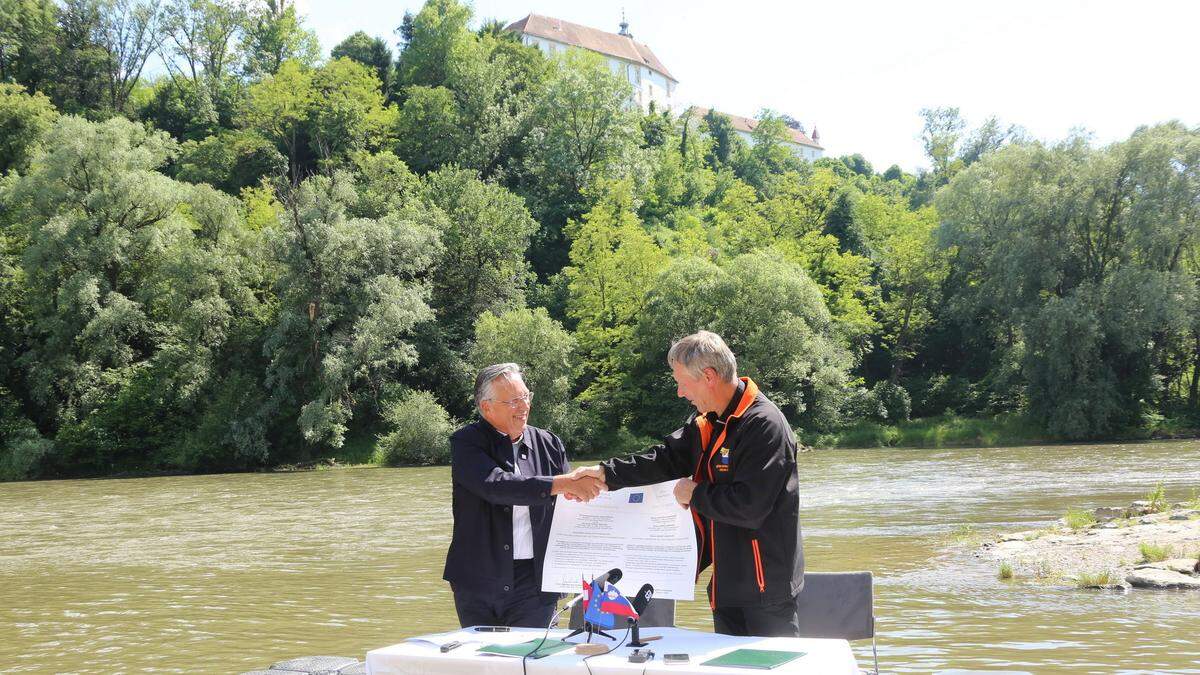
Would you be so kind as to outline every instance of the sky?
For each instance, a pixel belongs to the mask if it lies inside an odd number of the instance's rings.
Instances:
[[[927,164],[920,139],[922,107],[956,106],[972,128],[993,115],[1003,124],[1019,124],[1034,138],[1055,142],[1082,128],[1100,145],[1125,139],[1139,126],[1177,119],[1192,127],[1200,125],[1200,3],[1193,0],[1124,2],[1077,0],[1007,0],[1002,3],[954,0],[826,2],[821,3],[695,0],[476,0],[474,26],[491,17],[511,22],[533,12],[616,32],[624,10],[635,40],[647,44],[679,82],[678,101],[751,117],[764,107],[800,119],[810,133],[817,127],[827,156],[860,153],[880,171],[895,163],[910,171]],[[357,29],[395,43],[394,31],[406,10],[420,11],[420,0],[297,0],[326,52]]]

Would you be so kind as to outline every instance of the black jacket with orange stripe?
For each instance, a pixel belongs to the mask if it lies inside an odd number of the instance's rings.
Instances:
[[[723,425],[693,413],[686,423],[644,454],[602,462],[608,487],[614,489],[650,484],[689,476],[698,483],[690,502],[696,527],[699,556],[698,573],[711,564],[714,568],[708,591],[711,607],[743,607],[773,604],[796,597],[803,585],[803,552],[800,526],[796,447],[793,434],[782,412],[761,393],[750,379],[744,377]]]

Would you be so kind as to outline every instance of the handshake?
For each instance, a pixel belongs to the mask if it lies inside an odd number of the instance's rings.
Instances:
[[[603,469],[599,466],[577,468],[570,473],[554,476],[552,491],[554,495],[563,494],[567,500],[587,502],[597,497],[599,493],[608,489]],[[688,509],[695,490],[698,484],[690,478],[684,477],[677,481],[673,490],[674,497],[681,508]]]
[[[553,477],[552,495],[563,494],[567,500],[587,502],[595,498],[603,491],[608,490],[603,470],[600,466],[579,467],[568,474],[557,475]]]

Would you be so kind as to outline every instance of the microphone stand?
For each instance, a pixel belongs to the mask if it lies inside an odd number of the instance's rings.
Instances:
[[[639,648],[647,646],[649,644],[641,641],[639,629],[639,620],[635,619],[626,619],[631,625],[631,640],[629,643],[630,646]]]
[[[587,635],[585,642],[590,644],[593,634],[599,635],[615,641],[615,637],[598,628],[591,622],[585,621],[582,628],[575,629],[563,639],[565,641],[577,635],[586,631]]]
[[[575,629],[563,639],[565,641],[581,633],[586,631],[587,635],[585,642],[590,643],[593,635],[596,634],[615,641],[615,637],[605,632],[590,621],[585,620],[582,628]],[[600,585],[608,583],[607,580]],[[597,598],[591,598],[592,601]]]

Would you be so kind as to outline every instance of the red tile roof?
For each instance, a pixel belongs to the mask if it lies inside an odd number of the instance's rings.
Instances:
[[[735,130],[747,133],[751,133],[760,122],[752,118],[743,117],[722,112],[715,111],[719,114],[729,118]],[[790,127],[785,128],[794,143],[824,150],[823,147],[798,130]],[[689,113],[696,118],[703,118],[711,110],[694,106],[689,109]]]
[[[510,31],[531,35],[590,50],[638,64],[644,65],[674,82],[678,82],[646,45],[635,41],[629,37],[532,13],[506,27]]]

